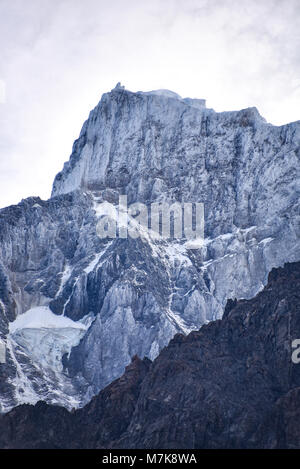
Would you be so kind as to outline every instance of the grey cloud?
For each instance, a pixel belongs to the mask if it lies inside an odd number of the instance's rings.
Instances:
[[[18,202],[23,197],[34,195],[49,196],[52,180],[69,156],[73,141],[78,135],[80,128],[90,109],[96,105],[102,94],[113,87],[120,79],[130,90],[168,88],[182,95],[208,99],[208,105],[220,111],[255,105],[268,120],[276,124],[299,119],[300,97],[300,29],[299,0],[163,0],[128,0],[10,0],[0,0],[0,79],[6,82],[6,102],[0,105],[0,206]]]

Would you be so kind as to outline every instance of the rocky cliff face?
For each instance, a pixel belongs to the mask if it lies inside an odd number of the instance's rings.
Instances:
[[[300,406],[300,365],[292,362],[292,342],[299,338],[300,324],[300,263],[294,263],[271,271],[267,287],[252,300],[228,301],[222,320],[217,320],[186,336],[178,334],[153,362],[135,357],[123,376],[107,387],[85,407],[70,413],[62,408],[41,403],[35,406],[23,405],[0,417],[0,447],[5,448],[152,448],[156,449],[189,448],[300,448],[299,410]]]
[[[300,141],[300,122],[278,127],[266,123],[255,108],[232,112],[218,113],[206,108],[204,100],[183,99],[171,92],[132,93],[118,87],[104,95],[85,123],[69,160],[54,181],[52,197],[48,202],[34,197],[0,211],[0,339],[6,344],[6,364],[1,365],[0,410],[6,411],[20,403],[34,403],[41,399],[71,408],[83,405],[98,391],[122,374],[134,354],[153,359],[176,333],[187,333],[221,317],[227,298],[251,298],[264,287],[269,270],[286,262],[300,260],[299,171]],[[118,203],[118,196],[126,194],[129,202],[203,202],[205,211],[205,238],[199,249],[189,249],[183,239],[161,240],[150,237],[131,239],[100,239],[96,232],[100,202]]]

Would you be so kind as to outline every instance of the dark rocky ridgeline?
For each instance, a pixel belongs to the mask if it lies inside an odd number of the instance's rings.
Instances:
[[[251,300],[229,301],[222,320],[212,322],[187,336],[177,335],[152,364],[149,360],[141,360],[135,357],[123,376],[107,387],[84,408],[70,413],[64,409],[40,403],[35,406],[23,405],[0,417],[0,446],[6,448],[65,448],[69,447],[86,448],[220,448],[300,448],[300,365],[292,363],[292,341],[300,337],[300,263],[293,263],[271,271],[268,283],[264,290]]]

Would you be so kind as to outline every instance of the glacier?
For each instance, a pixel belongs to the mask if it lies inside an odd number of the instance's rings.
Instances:
[[[62,357],[66,354],[70,354],[72,348],[78,344],[91,324],[91,318],[84,317],[81,321],[76,322],[63,315],[56,315],[46,306],[33,308],[18,316],[14,321],[9,323],[9,333],[8,338],[22,346],[23,351],[34,360],[46,368],[51,368],[57,371],[63,372]]]
[[[265,286],[270,269],[300,259],[300,216],[299,205],[300,183],[300,121],[277,127],[267,123],[255,107],[219,113],[207,108],[204,99],[183,98],[167,90],[134,93],[119,85],[104,96],[91,112],[74,144],[70,158],[54,181],[51,198],[47,202],[33,196],[0,211],[0,339],[6,346],[6,363],[0,363],[0,403],[2,413],[21,403],[41,400],[62,405],[70,409],[84,405],[97,392],[121,374],[134,355],[153,359],[177,332],[187,333],[210,321],[221,318],[228,298],[252,298]],[[118,205],[119,195],[127,195],[128,203],[141,202],[147,205],[156,202],[202,202],[205,210],[205,237],[194,250],[184,239],[161,239],[146,231],[138,239],[100,239],[96,229],[102,202]]]

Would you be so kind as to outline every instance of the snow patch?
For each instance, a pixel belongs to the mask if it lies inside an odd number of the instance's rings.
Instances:
[[[65,316],[59,316],[54,314],[48,307],[40,306],[31,309],[17,317],[16,320],[9,324],[9,332],[8,339],[14,349],[15,344],[21,348],[32,361],[45,369],[50,369],[59,373],[63,372],[62,358],[65,354],[69,355],[72,348],[78,344],[90,326],[93,319],[92,315],[88,315],[76,322]]]
[[[56,297],[59,297],[62,292],[65,285],[71,276],[73,270],[71,266],[67,265],[66,265],[63,272],[62,271],[62,275],[60,287],[56,295]]]
[[[182,99],[181,96],[174,92],[166,89],[161,89],[157,90],[153,90],[148,92],[139,92],[140,94],[149,95],[163,96],[163,97],[179,99],[180,100]]]
[[[267,237],[269,238],[266,238],[260,241],[259,244],[263,244],[263,246],[264,246],[274,240],[275,239],[271,237]]]
[[[165,247],[165,252],[168,256],[169,258],[172,262],[179,261],[181,264],[192,265],[192,264],[188,256],[184,245],[176,244],[170,244]]]
[[[81,329],[85,330],[86,326],[80,322],[76,322],[67,317],[63,316],[59,316],[55,314],[51,311],[49,307],[45,306],[41,306],[39,307],[35,307],[20,315],[14,321],[9,324],[9,330],[10,334],[14,334],[17,331],[21,329],[40,329],[44,328],[49,329],[55,329],[68,328]]]

